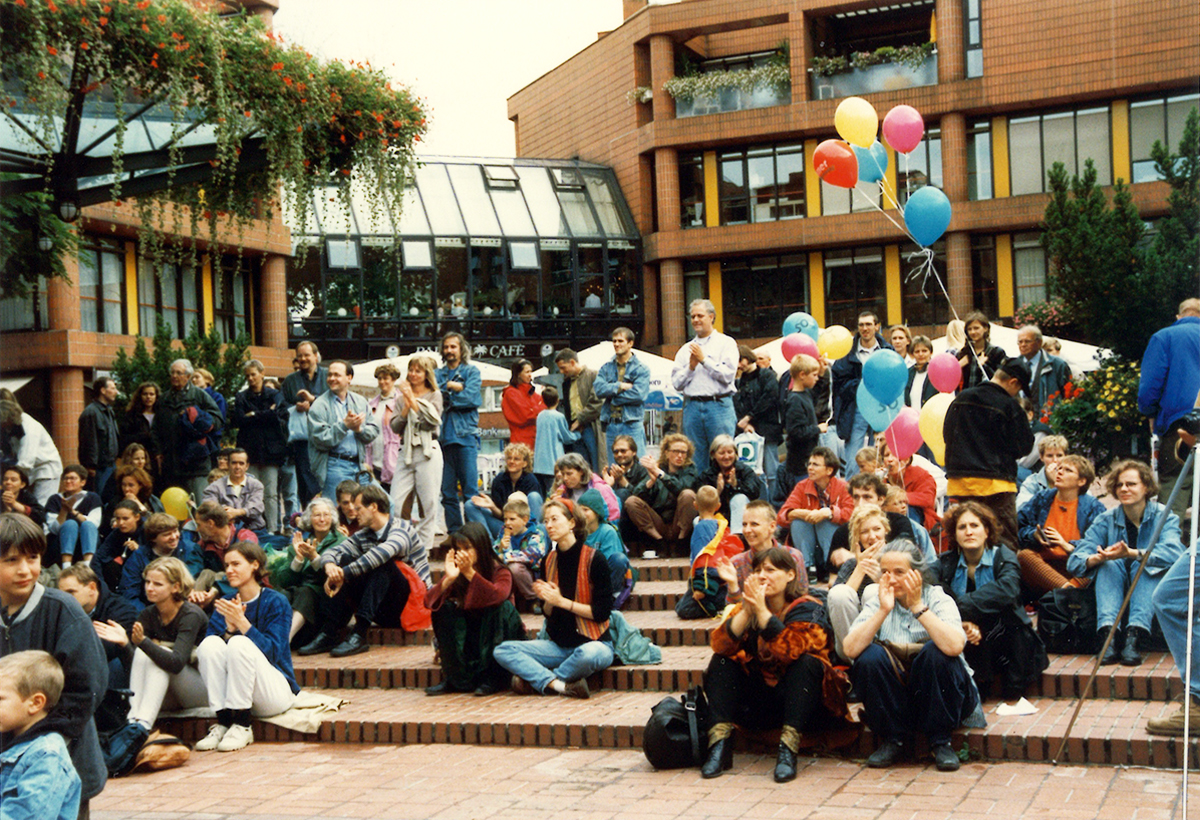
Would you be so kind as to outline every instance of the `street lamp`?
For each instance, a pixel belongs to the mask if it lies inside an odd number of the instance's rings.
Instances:
[[[62,220],[68,223],[72,223],[78,218],[79,212],[78,204],[73,200],[69,199],[59,200],[58,207],[59,215]]]
[[[49,253],[53,248],[53,241],[51,237],[43,235],[38,238],[37,243],[39,250],[44,253]]]

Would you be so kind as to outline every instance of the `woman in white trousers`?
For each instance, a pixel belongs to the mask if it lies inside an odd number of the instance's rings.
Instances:
[[[391,486],[391,500],[394,513],[400,514],[409,495],[415,491],[420,517],[417,529],[418,542],[427,550],[432,550],[438,512],[440,507],[443,466],[443,456],[438,439],[444,400],[436,382],[436,363],[430,356],[414,356],[409,360],[406,380],[400,384],[395,410],[391,417],[391,429],[401,437],[400,451]]]

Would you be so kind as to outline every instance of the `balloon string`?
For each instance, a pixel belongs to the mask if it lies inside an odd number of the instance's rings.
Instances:
[[[873,197],[869,196],[856,186],[850,190],[861,194],[865,200],[888,219],[894,226],[905,234],[915,244],[919,244],[906,227],[895,220],[887,211],[883,209]]]
[[[946,288],[934,264],[935,254],[931,248],[927,247],[922,248],[908,255],[907,260],[912,263],[916,258],[921,257],[923,261],[906,277],[906,281],[910,281],[918,276],[922,276],[922,295],[928,300],[927,287],[929,278],[931,275],[944,295],[956,321],[959,317]]]

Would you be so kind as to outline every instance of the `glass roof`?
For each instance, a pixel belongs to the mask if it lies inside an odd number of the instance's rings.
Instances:
[[[415,173],[414,185],[405,196],[397,230],[396,215],[376,206],[367,192],[351,184],[351,213],[345,210],[344,200],[332,188],[314,195],[315,218],[301,230],[292,224],[293,235],[344,234],[425,237],[436,236],[540,239],[601,238],[636,240],[640,238],[613,171],[605,166],[570,160],[509,159],[438,157],[422,159]]]

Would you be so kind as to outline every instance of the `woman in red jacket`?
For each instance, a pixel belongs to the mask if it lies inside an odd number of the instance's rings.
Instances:
[[[532,382],[532,363],[525,359],[518,359],[512,366],[510,382],[502,394],[502,411],[510,429],[510,442],[526,444],[532,451],[535,441],[537,415],[546,408],[541,395],[536,391]]]

